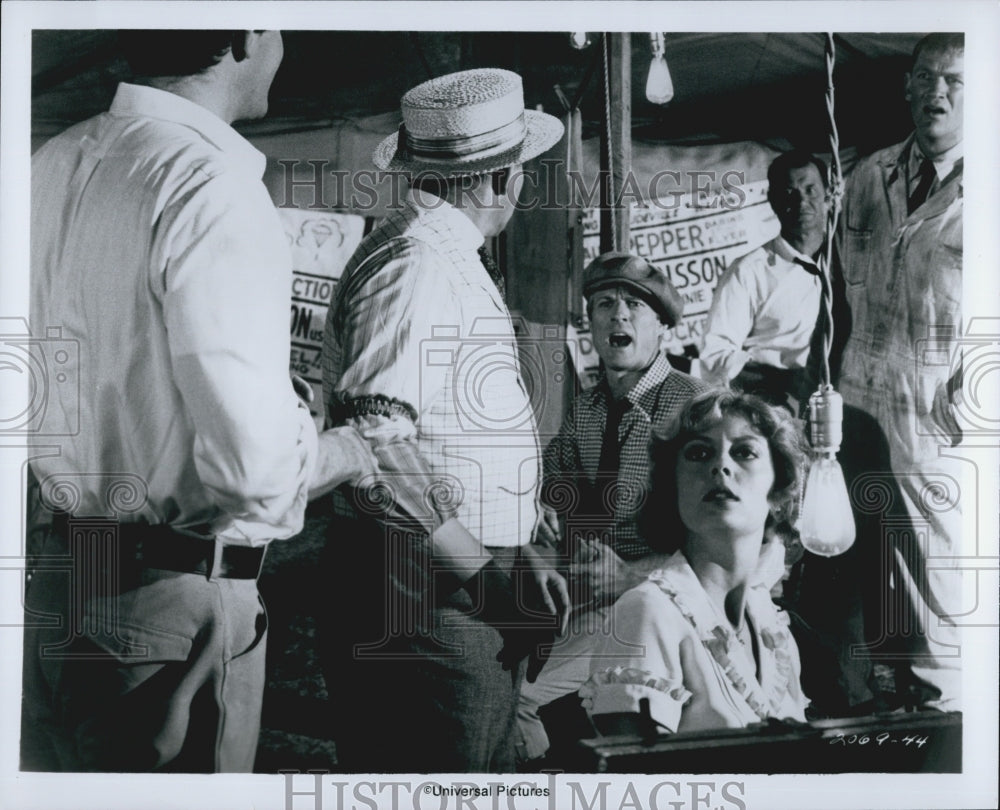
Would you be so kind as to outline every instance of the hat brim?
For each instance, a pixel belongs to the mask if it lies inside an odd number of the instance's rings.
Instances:
[[[616,287],[624,287],[631,290],[657,313],[662,324],[671,328],[679,322],[683,313],[668,307],[659,299],[657,295],[639,283],[631,279],[619,277],[611,277],[594,282],[585,286],[583,295],[588,299],[596,292]]]
[[[560,120],[549,114],[533,110],[525,110],[526,137],[515,147],[487,156],[474,155],[467,158],[459,157],[430,161],[398,152],[398,133],[384,139],[375,150],[372,157],[374,163],[381,170],[393,172],[405,172],[413,174],[434,173],[446,177],[484,174],[524,163],[542,154],[558,142],[565,130]]]

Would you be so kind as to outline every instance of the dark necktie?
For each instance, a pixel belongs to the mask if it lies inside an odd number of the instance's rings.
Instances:
[[[799,265],[811,275],[820,276],[820,269],[814,264],[803,259],[796,257],[793,258],[793,262]]]
[[[620,464],[619,430],[621,421],[624,415],[631,407],[631,402],[626,399],[617,400],[609,396],[608,401],[608,409],[598,466],[598,475],[597,484],[607,494],[607,488],[616,482]],[[614,504],[606,497],[605,503],[609,505],[609,515],[614,516]]]
[[[797,379],[797,389],[791,392],[796,399],[799,413],[802,414],[809,396],[818,384],[821,377],[820,370],[824,366],[825,354],[825,337],[829,331],[827,314],[823,299],[821,294],[820,305],[815,325],[810,340],[810,346],[804,374]],[[821,277],[819,266],[795,257],[794,261],[810,274]]]
[[[481,262],[497,288],[502,299],[506,301],[505,290],[505,280],[497,265],[485,244],[482,244],[478,249]]]
[[[927,198],[936,175],[932,161],[925,158],[921,162],[919,169],[915,177],[916,185],[908,199],[908,214],[912,214]]]

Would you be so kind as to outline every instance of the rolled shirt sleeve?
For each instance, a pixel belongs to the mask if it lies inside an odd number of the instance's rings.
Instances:
[[[446,382],[445,368],[423,362],[424,341],[433,335],[436,326],[453,321],[456,306],[449,283],[436,272],[435,252],[420,241],[396,238],[385,245],[346,283],[335,304],[334,322],[344,366],[327,399],[331,424],[351,424],[370,440],[380,466],[379,474],[358,483],[378,512],[379,506],[396,519],[416,523],[429,533],[455,516],[445,479],[435,475],[416,444],[417,421]]]

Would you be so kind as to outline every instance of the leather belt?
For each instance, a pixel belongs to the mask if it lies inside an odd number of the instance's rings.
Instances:
[[[208,533],[201,534],[207,527],[201,526],[188,530],[178,530],[168,525],[140,523],[110,523],[116,531],[112,542],[116,557],[121,565],[202,575],[208,578],[257,579],[261,570],[267,545],[254,547],[227,544]],[[89,522],[87,518],[75,518],[65,513],[55,513],[51,530],[66,541],[72,553],[89,553],[85,543],[79,542],[70,543],[73,530],[78,527],[86,532]]]

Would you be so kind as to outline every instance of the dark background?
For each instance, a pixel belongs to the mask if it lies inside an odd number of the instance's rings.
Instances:
[[[319,129],[344,118],[353,120],[396,111],[402,92],[431,76],[481,66],[509,67],[524,76],[526,103],[557,115],[562,109],[555,86],[572,102],[592,62],[599,61],[581,97],[586,137],[598,134],[601,112],[600,34],[590,33],[591,44],[581,52],[570,47],[568,34],[551,32],[386,32],[286,31],[285,58],[272,87],[270,112],[264,120],[237,127],[246,134]],[[822,33],[666,33],[666,56],[675,85],[675,100],[663,107],[647,102],[644,91],[651,53],[648,33],[634,33],[632,38],[633,134],[637,140],[675,144],[754,140],[827,152],[825,37]],[[75,122],[107,109],[118,81],[129,75],[117,52],[115,32],[104,30],[35,30],[32,35],[32,132],[34,145]],[[922,34],[861,34],[836,34],[836,111],[841,144],[865,154],[902,139],[911,127],[903,98],[903,78],[913,46]]]

